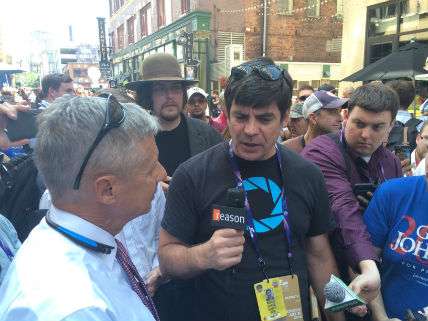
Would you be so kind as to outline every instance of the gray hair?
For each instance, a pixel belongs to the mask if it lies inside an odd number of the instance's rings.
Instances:
[[[35,149],[35,158],[36,164],[43,177],[48,188],[54,199],[72,190],[74,180],[85,156],[96,137],[104,121],[107,105],[107,99],[96,97],[76,97],[65,95],[59,98],[38,116],[38,131]],[[122,104],[127,117],[120,127],[110,130],[93,152],[83,174],[82,182],[91,175],[95,176],[98,173],[106,173],[123,176],[131,175],[137,165],[141,163],[144,156],[136,152],[136,147],[144,138],[156,135],[158,127],[157,121],[139,106],[134,104]]]

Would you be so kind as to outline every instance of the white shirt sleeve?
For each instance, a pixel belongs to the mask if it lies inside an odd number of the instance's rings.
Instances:
[[[164,211],[166,202],[166,198],[164,193],[159,184],[158,187],[158,196],[156,200],[156,214],[157,212],[156,219],[156,224],[155,243],[158,248],[161,223],[164,215]],[[153,260],[153,262],[152,269],[153,269],[159,266],[158,255],[156,255]]]

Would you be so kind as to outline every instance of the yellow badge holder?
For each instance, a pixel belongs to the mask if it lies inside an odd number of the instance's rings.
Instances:
[[[297,275],[293,275],[291,276],[285,276],[273,278],[254,284],[254,288],[258,305],[260,316],[262,321],[272,321],[276,320],[285,321],[304,321],[303,317],[298,279]]]

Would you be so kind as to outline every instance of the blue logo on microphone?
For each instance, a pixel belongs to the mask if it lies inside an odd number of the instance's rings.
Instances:
[[[282,204],[281,190],[279,186],[273,181],[264,177],[251,177],[243,181],[244,188],[247,193],[251,191],[260,190],[270,195],[271,200],[274,205],[272,210],[270,214],[266,218],[260,219],[254,218],[254,226],[257,233],[264,233],[274,229],[278,227],[283,221]],[[257,216],[256,213],[253,212],[253,216]]]

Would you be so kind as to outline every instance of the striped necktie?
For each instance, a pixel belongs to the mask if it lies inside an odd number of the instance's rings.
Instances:
[[[123,245],[120,241],[116,239],[117,247],[116,258],[123,269],[127,275],[131,286],[133,290],[140,298],[145,306],[149,309],[153,316],[156,321],[160,320],[155,306],[147,290],[144,282],[130,258],[127,251]]]

